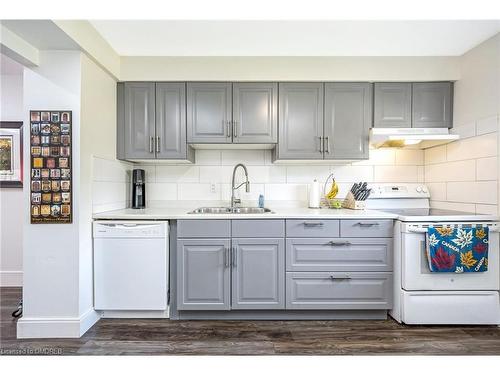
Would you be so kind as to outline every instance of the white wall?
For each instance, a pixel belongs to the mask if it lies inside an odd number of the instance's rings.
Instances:
[[[494,214],[498,213],[498,175],[499,167],[498,158],[500,102],[500,33],[460,57],[460,71],[461,79],[455,83],[454,104],[454,127],[452,131],[460,135],[460,140],[426,150],[425,155],[425,180],[430,189],[433,207]]]
[[[22,286],[22,239],[23,217],[24,211],[19,208],[23,206],[23,193],[21,188],[4,188],[0,190],[0,209],[1,213],[0,220],[0,242],[0,286]],[[22,74],[0,75],[0,121],[23,121],[24,117],[23,100],[23,78]]]

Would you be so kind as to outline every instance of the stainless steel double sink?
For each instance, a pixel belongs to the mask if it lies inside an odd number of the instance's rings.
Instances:
[[[252,207],[201,207],[187,213],[189,214],[263,214],[267,214],[274,213],[270,209],[266,208]]]

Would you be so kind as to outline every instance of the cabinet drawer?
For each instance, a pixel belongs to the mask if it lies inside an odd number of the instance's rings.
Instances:
[[[312,239],[297,238],[286,240],[286,263],[287,271],[392,271],[392,239],[382,238],[336,238]]]
[[[312,309],[316,310],[327,309],[390,309],[392,305],[392,273],[332,272],[287,272],[286,279],[286,309]]]
[[[206,238],[211,238],[230,237],[231,233],[230,220],[216,220],[208,219],[204,220],[200,219],[201,220],[179,220],[177,223],[177,236],[180,237],[195,238],[199,237]]]
[[[393,224],[392,220],[341,220],[340,225],[340,235],[343,237],[393,237]]]
[[[285,229],[284,220],[232,220],[232,237],[249,237],[254,238],[261,237],[265,238],[274,237],[285,237]]]
[[[339,220],[317,220],[301,219],[299,220],[286,220],[286,237],[339,237]]]

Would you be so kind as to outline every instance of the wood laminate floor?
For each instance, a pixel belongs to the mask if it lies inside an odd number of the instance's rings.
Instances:
[[[400,325],[393,320],[379,321],[173,321],[161,319],[102,319],[80,339],[54,339],[16,340],[16,322],[11,316],[21,295],[21,288],[0,288],[0,354],[36,354],[48,349],[63,355],[335,355],[393,355],[397,354],[416,355],[500,355],[500,328],[493,326],[410,326]]]

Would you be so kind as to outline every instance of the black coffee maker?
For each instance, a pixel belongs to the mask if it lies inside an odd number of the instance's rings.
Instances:
[[[132,173],[132,208],[135,209],[145,208],[146,204],[145,183],[145,170],[141,169],[134,169]]]

